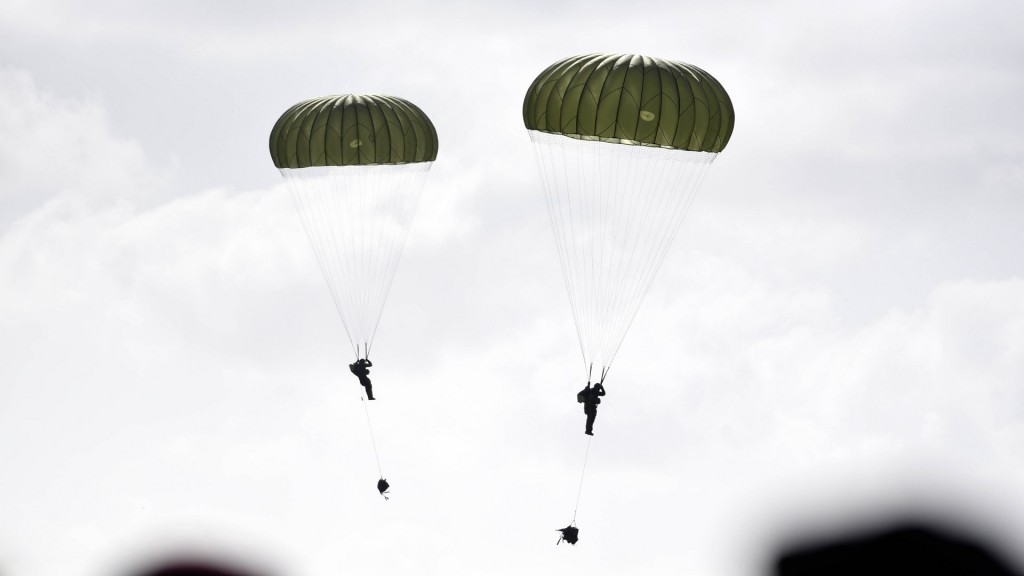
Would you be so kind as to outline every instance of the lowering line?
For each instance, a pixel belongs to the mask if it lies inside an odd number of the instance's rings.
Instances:
[[[366,398],[372,399],[372,395],[368,393],[366,396],[360,395],[360,399],[363,405],[376,463],[378,468],[379,478],[377,485],[377,489],[385,500],[389,500],[386,495],[389,485],[384,477],[380,462],[379,453],[376,443],[375,436],[366,400]],[[358,374],[361,384],[363,384],[363,380],[367,375],[367,368],[372,365],[368,360],[369,346],[367,342],[364,346],[364,352],[365,356],[361,358],[358,357],[359,346],[357,345],[357,365],[365,361],[362,372]],[[369,380],[364,385],[369,392]]]
[[[586,453],[581,474],[578,492],[571,526],[575,522],[582,490],[586,467],[589,456],[589,452],[592,440],[592,436],[588,438]]]
[[[375,437],[365,397],[361,395],[360,399],[363,405],[367,421],[376,462],[378,467],[378,471],[382,480],[384,478],[380,464],[378,451],[376,446]],[[368,359],[368,353],[369,345],[364,343],[365,354],[364,358]],[[359,359],[358,352],[359,348],[357,344],[357,360]]]
[[[586,468],[589,457],[590,448],[593,437],[588,437],[587,447],[581,474],[573,518],[571,525],[575,524],[577,514],[582,491]],[[588,387],[590,384],[593,373],[593,363],[590,363],[588,367]],[[609,367],[606,366],[601,369],[601,379],[600,383],[602,384],[607,374]]]
[[[364,397],[360,396],[360,399],[363,404],[365,414],[366,414],[367,421],[373,447],[375,457],[381,479],[384,478],[381,467],[378,453],[375,441],[375,438],[372,425],[369,414],[367,405]]]

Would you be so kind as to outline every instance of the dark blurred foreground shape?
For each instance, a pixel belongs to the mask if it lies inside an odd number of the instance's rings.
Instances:
[[[802,544],[785,549],[778,557],[775,566],[775,576],[975,576],[1022,576],[1021,572],[1014,568],[984,543],[962,531],[953,531],[933,523],[909,521],[882,526],[873,530],[863,530],[830,540]]]
[[[126,576],[270,576],[263,572],[256,572],[238,567],[220,563],[201,560],[172,560],[166,562],[150,565],[138,571],[132,572]]]

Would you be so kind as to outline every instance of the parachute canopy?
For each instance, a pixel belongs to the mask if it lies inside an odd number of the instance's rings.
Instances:
[[[397,164],[432,161],[436,159],[438,144],[436,130],[428,117],[415,105],[401,98],[381,95],[354,95],[350,94],[309,99],[293,106],[282,115],[273,128],[270,138],[270,150],[275,166],[279,168],[302,168],[318,166],[335,166]]]
[[[523,108],[524,121],[527,129],[588,140],[662,147],[693,151],[720,152],[725,148],[733,131],[734,113],[730,98],[720,83],[704,70],[688,64],[639,55],[588,54],[565,58],[550,66],[536,78],[527,93]]]
[[[429,169],[439,150],[436,130],[427,115],[412,103],[394,96],[370,95],[341,95],[310,99],[290,107],[278,120],[272,130],[269,144],[272,159],[285,179],[357,358],[367,358]]]
[[[538,160],[549,214],[588,377],[602,382],[672,242],[711,163],[728,142],[733,129],[734,113],[728,94],[711,75],[691,65],[646,56],[591,54],[562,59],[544,70],[527,90],[523,106],[524,119]]]

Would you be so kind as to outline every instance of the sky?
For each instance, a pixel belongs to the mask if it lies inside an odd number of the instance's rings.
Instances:
[[[923,510],[981,531],[1009,551],[1024,546],[1024,335],[1024,112],[1024,5],[1008,1],[581,2],[169,2],[6,0],[0,19],[0,568],[2,576],[100,576],[179,549],[229,557],[279,575],[388,574],[677,574],[737,576],[763,575],[780,543],[798,533],[825,533],[902,510]],[[692,63],[712,73],[728,90],[737,114],[732,140],[716,161],[616,359],[595,429],[578,511],[579,546],[555,546],[555,530],[571,521],[587,442],[575,393],[584,382],[579,348],[521,107],[533,77],[561,57],[590,52],[637,53]],[[373,427],[392,498],[382,501],[360,389],[348,369],[350,347],[286,189],[266,149],[270,130],[281,113],[301,99],[340,93],[392,93],[414,102],[434,120],[440,143],[375,342]]]

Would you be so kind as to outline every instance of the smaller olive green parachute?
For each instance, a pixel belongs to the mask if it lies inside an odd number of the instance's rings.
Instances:
[[[566,58],[550,66],[536,78],[526,94],[523,107],[524,122],[528,129],[582,139],[627,144],[655,146],[693,151],[720,152],[725,148],[733,131],[734,111],[730,98],[720,83],[704,70],[688,64],[639,55],[589,54]]]
[[[269,144],[273,162],[277,168],[303,168],[319,166],[335,166],[400,164],[432,161],[436,159],[438,147],[437,133],[429,118],[415,105],[401,98],[381,95],[353,95],[349,94],[311,99],[294,105],[281,116],[272,130]]]
[[[316,98],[297,103],[282,114],[271,131],[269,145],[272,160],[281,173],[289,189],[357,359],[368,356],[429,171],[438,153],[437,131],[425,113],[409,101],[394,96],[349,94]]]

